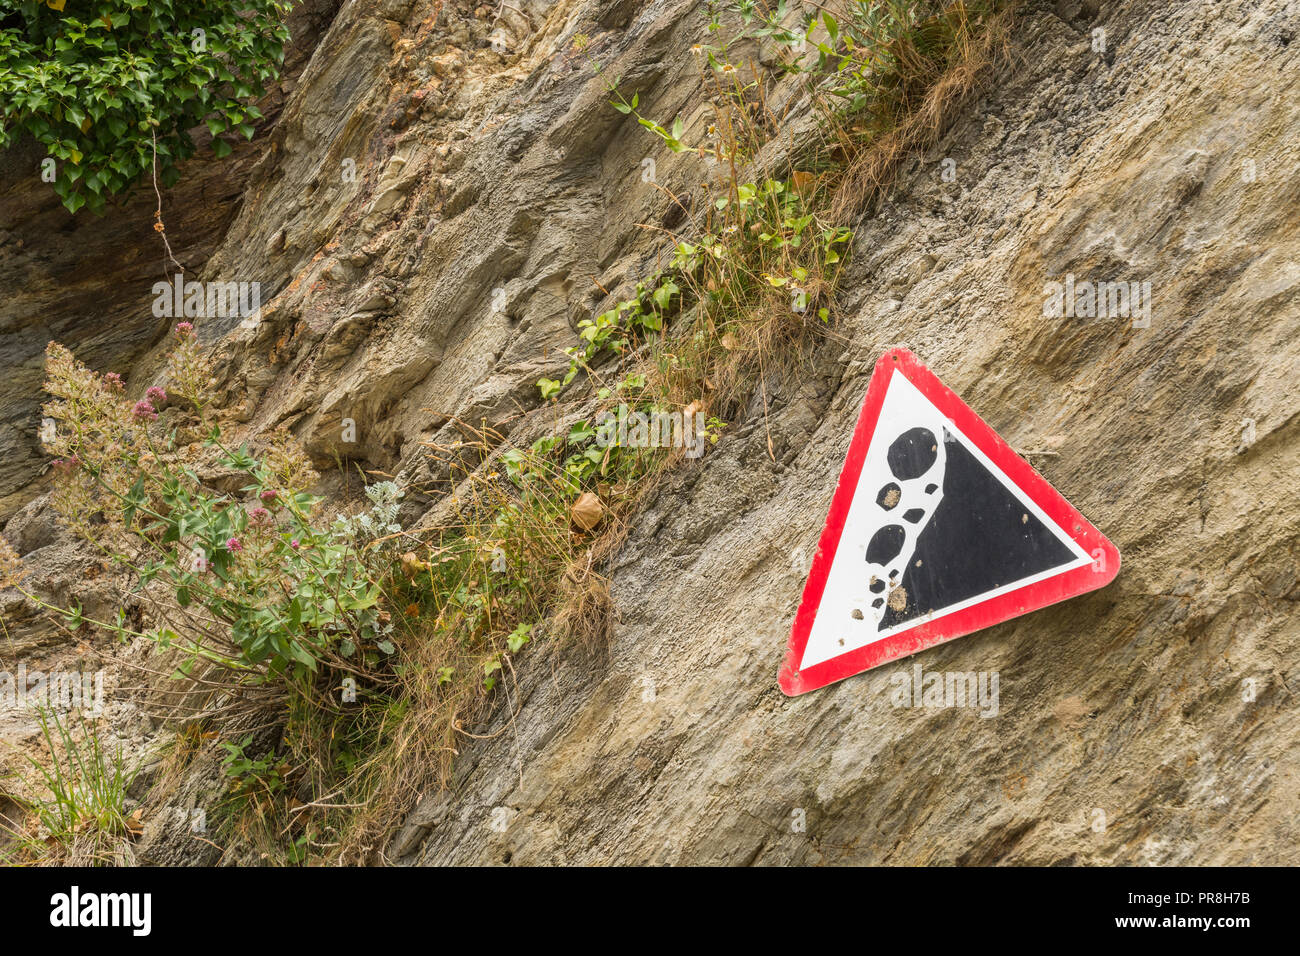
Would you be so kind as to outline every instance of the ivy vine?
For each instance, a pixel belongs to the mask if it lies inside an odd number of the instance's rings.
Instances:
[[[228,136],[252,137],[261,114],[254,103],[279,75],[289,31],[284,20],[293,3],[281,0],[0,0],[0,148],[7,148],[26,134],[44,146],[47,156],[42,172],[68,209],[74,213],[84,205],[100,214],[109,196],[122,193],[153,170],[156,155],[158,178],[165,187],[174,184],[180,175],[177,165],[196,151],[190,131],[206,122],[215,155],[225,157],[233,148]]]

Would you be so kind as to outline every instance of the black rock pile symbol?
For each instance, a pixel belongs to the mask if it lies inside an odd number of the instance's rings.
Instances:
[[[871,601],[871,610],[878,626],[889,605],[899,612],[906,606],[907,594],[899,588],[904,570],[915,548],[916,538],[932,516],[941,499],[946,455],[942,440],[928,428],[913,427],[900,434],[890,445],[885,459],[894,480],[883,484],[875,497],[883,524],[872,534],[865,553],[871,593],[878,595]]]

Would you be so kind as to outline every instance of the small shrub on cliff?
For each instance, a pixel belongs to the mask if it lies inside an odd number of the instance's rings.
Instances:
[[[318,512],[320,500],[307,490],[317,477],[289,437],[275,434],[259,451],[227,447],[205,403],[208,374],[192,328],[182,322],[170,360],[172,391],[154,386],[138,401],[126,397],[118,377],[93,373],[57,343],[49,346],[47,390],[53,398],[43,409],[54,426],[46,432],[46,450],[58,456],[53,500],[67,526],[130,572],[139,591],[156,599],[160,587],[171,600],[159,605],[160,626],[150,634],[162,647],[186,651],[180,670],[187,674],[200,659],[238,672],[244,680],[307,682],[324,666],[345,669],[392,653],[386,616],[379,608],[378,566],[386,560],[376,538],[393,532],[399,490],[389,482],[370,488],[371,512],[329,523]],[[216,482],[239,493],[214,489]]]
[[[567,349],[571,364],[563,378],[538,381],[543,399],[557,398],[583,368],[602,386],[599,397],[633,401],[639,411],[670,407],[732,414],[762,370],[790,364],[811,332],[824,328],[830,320],[830,301],[852,238],[851,229],[836,225],[826,212],[826,190],[815,174],[797,170],[784,180],[769,176],[746,182],[739,173],[751,169],[774,122],[736,68],[715,59],[718,69],[709,79],[718,111],[703,145],[688,147],[680,121],[667,128],[641,115],[637,96],[628,101],[611,83],[612,106],[658,136],[675,152],[689,150],[713,161],[726,175],[721,195],[711,198],[703,215],[692,219],[699,232],[674,236],[667,267],[637,284],[634,297],[578,325],[581,344]],[[607,355],[629,356],[641,351],[635,370],[606,386],[598,365]]]
[[[701,47],[711,67],[720,73],[738,72],[728,61],[729,50],[744,41],[759,40],[779,59],[777,70],[801,76],[820,121],[824,137],[812,137],[794,152],[829,180],[827,211],[835,222],[848,222],[887,185],[903,157],[932,145],[990,67],[1008,59],[1010,28],[1019,0],[855,0],[829,8],[822,5],[798,18],[784,0],[773,4],[744,0],[724,0],[711,7],[714,44]],[[728,30],[723,14],[739,20],[740,30]]]
[[[211,373],[191,327],[181,322],[169,361],[170,381],[129,398],[119,376],[91,371],[57,343],[48,347],[44,444],[56,458],[52,503],[66,525],[122,569],[146,604],[150,626],[91,620],[23,588],[21,560],[0,538],[0,580],[69,624],[87,623],[123,638],[146,637],[179,659],[172,676],[213,690],[226,714],[271,706],[283,727],[266,752],[227,741],[230,792],[218,815],[242,843],[272,848],[282,834],[291,835],[287,860],[303,862],[326,826],[344,853],[363,853],[364,840],[407,808],[416,791],[445,780],[460,739],[502,681],[513,680],[513,659],[536,638],[548,613],[568,610],[566,629],[594,641],[608,636],[610,606],[603,579],[592,570],[589,529],[575,518],[577,490],[633,478],[637,457],[602,472],[588,456],[589,430],[572,429],[569,442],[504,455],[505,474],[469,475],[456,514],[416,538],[401,529],[396,517],[402,492],[392,481],[367,486],[368,509],[330,519],[309,489],[317,478],[295,443],[283,434],[233,448],[223,439],[221,413],[211,401]],[[348,794],[350,812],[296,813],[300,800],[330,793]],[[500,437],[483,436],[455,450],[481,463],[501,445]],[[615,516],[598,514],[589,526],[615,527]]]
[[[385,583],[386,604],[395,609],[402,689],[360,748],[361,755],[343,794],[360,809],[339,822],[341,854],[348,861],[364,860],[418,794],[449,782],[453,759],[496,693],[503,691],[513,707],[514,661],[543,634],[596,647],[608,640],[613,608],[604,577],[594,570],[610,532],[619,533],[618,515],[609,512],[588,530],[574,518],[575,479],[564,463],[572,449],[548,441],[535,448],[503,448],[503,437],[488,429],[448,446],[431,446],[432,456],[447,462],[456,482],[450,499],[455,511],[422,535],[421,544],[400,556],[400,571]],[[587,475],[585,487],[595,487],[595,477]]]
[[[719,35],[725,30],[720,15],[725,10],[739,19],[742,29],[715,46],[705,48],[712,66],[725,68],[728,49],[746,38],[772,42],[788,54],[779,69],[803,76],[813,94],[831,96],[832,119],[863,122],[860,133],[876,133],[902,121],[923,107],[924,97],[973,43],[995,14],[1012,5],[1011,0],[850,0],[834,12],[823,7],[795,22],[785,1],[763,6],[748,0],[730,0],[714,7],[710,31]]]
[[[982,70],[1000,56],[1014,0],[852,0],[835,15],[825,8],[796,17],[789,4],[726,0],[710,5],[713,44],[694,47],[703,56],[716,113],[702,145],[690,146],[680,117],[668,126],[642,115],[638,97],[624,98],[615,82],[607,84],[614,107],[660,138],[673,153],[695,152],[723,173],[723,189],[702,225],[698,216],[690,218],[694,234],[673,236],[674,248],[668,268],[637,284],[635,297],[579,324],[580,344],[569,349],[570,365],[563,378],[538,381],[544,399],[556,399],[583,368],[600,378],[594,367],[605,354],[629,355],[651,342],[652,362],[618,382],[642,401],[732,411],[758,374],[795,356],[806,332],[830,321],[829,303],[853,234],[842,223],[883,185],[901,156],[932,138]],[[746,62],[731,62],[732,51],[753,40],[775,47],[781,55],[778,70],[800,76],[828,134],[791,149],[790,160],[806,165],[783,179],[753,175],[763,169],[764,146],[780,135],[784,118],[769,111],[763,82]],[[669,197],[685,211],[683,199]]]
[[[84,205],[101,212],[109,195],[123,192],[156,165],[163,185],[172,185],[179,175],[176,165],[196,151],[190,130],[206,121],[217,157],[228,155],[233,147],[222,136],[230,132],[249,139],[261,114],[254,103],[278,75],[288,34],[284,19],[292,4],[283,0],[104,0],[86,3],[61,0],[0,0],[0,148],[6,148],[24,133],[43,145],[54,166],[54,189],[72,213]]]

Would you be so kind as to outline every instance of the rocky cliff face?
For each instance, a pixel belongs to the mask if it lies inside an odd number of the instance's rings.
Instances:
[[[717,446],[669,475],[609,570],[619,619],[608,652],[590,653],[554,640],[526,654],[518,685],[461,751],[452,788],[424,796],[386,853],[409,863],[826,863],[1297,862],[1297,719],[1292,689],[1300,678],[1300,514],[1293,491],[1300,468],[1300,232],[1300,126],[1295,3],[1025,2],[1014,35],[1014,56],[929,154],[910,158],[889,193],[861,217],[836,322],[794,376],[773,376]],[[663,256],[662,228],[684,228],[685,215],[667,194],[700,198],[711,171],[692,154],[673,154],[607,103],[610,78],[656,117],[683,116],[691,138],[703,137],[707,104],[693,45],[704,39],[708,16],[696,2],[526,1],[503,8],[501,21],[460,2],[347,0],[330,22],[272,127],[239,164],[203,172],[164,199],[163,215],[208,280],[261,282],[263,307],[253,322],[201,320],[198,331],[222,356],[222,391],[254,427],[291,426],[322,465],[351,461],[432,490],[443,480],[421,444],[453,439],[457,419],[530,439],[556,414],[539,406],[535,380],[565,367],[576,319],[608,306]],[[872,365],[887,346],[910,347],[1120,547],[1125,567],[1110,587],[795,699],[775,685],[790,625]],[[24,267],[6,272],[10,422],[30,421],[45,339],[62,337],[90,362],[131,360],[141,388],[160,367],[146,275],[157,248],[145,199],[122,211],[131,241],[104,245],[104,221],[65,221],[56,247],[45,216],[2,223]],[[1151,283],[1150,322],[1044,316],[1044,286],[1064,277]],[[895,675],[924,671],[998,674],[997,707],[894,707]],[[76,576],[37,500],[11,519],[5,533],[72,582]],[[2,466],[7,511],[40,493],[35,453],[13,452]],[[77,272],[77,301],[53,278],[35,283],[33,244]],[[768,91],[796,141],[809,116],[790,81]],[[438,502],[432,493],[407,504],[412,521]],[[94,241],[106,257],[78,260],[77,245]],[[102,289],[130,287],[108,307]]]
[[[71,216],[39,174],[42,152],[31,143],[0,153],[0,270],[5,294],[0,305],[0,368],[7,384],[0,396],[0,520],[5,520],[40,491],[37,478],[49,468],[37,440],[45,344],[52,339],[64,342],[94,368],[127,367],[163,335],[170,323],[153,315],[153,285],[175,271],[154,228],[154,212],[160,208],[178,264],[196,272],[220,245],[242,197],[242,187],[250,169],[266,156],[269,146],[265,135],[239,146],[226,162],[215,161],[206,147],[210,139],[205,127],[194,135],[201,152],[162,203],[146,181],[100,218]],[[310,0],[295,7],[289,21],[291,40],[287,46],[282,81],[266,96],[261,134],[273,128],[338,4],[338,0]]]

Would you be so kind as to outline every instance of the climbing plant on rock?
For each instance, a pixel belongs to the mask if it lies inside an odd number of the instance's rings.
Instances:
[[[7,148],[27,134],[46,148],[41,172],[72,213],[84,206],[101,213],[109,196],[123,192],[142,177],[150,175],[156,151],[159,182],[170,187],[179,178],[178,163],[192,155],[197,147],[189,132],[205,122],[218,158],[231,153],[230,136],[252,137],[261,114],[254,103],[279,75],[288,31],[285,20],[292,3],[283,0],[0,0],[0,148]]]

